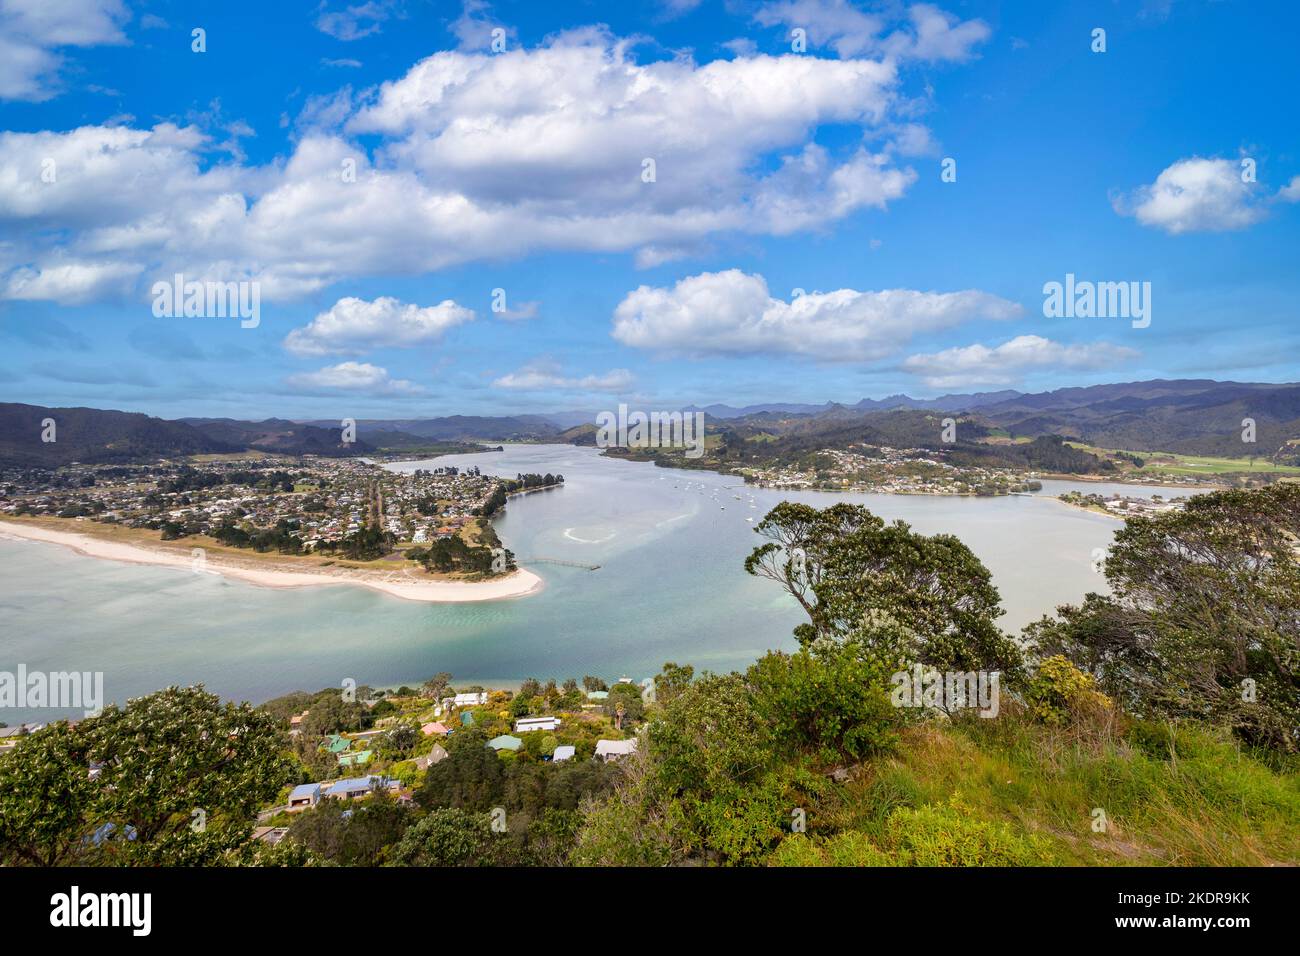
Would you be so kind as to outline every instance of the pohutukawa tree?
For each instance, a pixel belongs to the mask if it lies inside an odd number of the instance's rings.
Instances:
[[[62,721],[21,739],[17,747],[0,762],[0,863],[53,865],[129,863],[152,865],[214,865],[249,840],[257,811],[273,800],[292,773],[284,734],[274,716],[249,706],[224,703],[200,687],[171,688],[104,709],[103,713],[72,726]]]
[[[795,628],[795,635],[805,647],[820,640],[861,642],[880,653],[945,670],[1000,670],[1014,679],[1021,667],[1019,648],[995,623],[1003,612],[988,570],[960,540],[950,535],[922,536],[901,520],[888,524],[863,506],[842,503],[820,510],[801,503],[783,502],[770,511],[754,530],[770,540],[753,551],[744,564],[749,573],[776,581],[798,601],[810,618]]]
[[[1300,508],[1300,485],[1276,484],[1257,491],[1228,491],[1193,497],[1181,511],[1130,519],[1116,537],[1104,568],[1112,595],[1089,594],[1081,606],[1060,607],[1057,618],[1044,618],[1027,630],[1045,654],[1062,653],[1094,672],[1104,690],[1138,714],[1207,719],[1228,725],[1246,742],[1291,752],[1300,750]]]

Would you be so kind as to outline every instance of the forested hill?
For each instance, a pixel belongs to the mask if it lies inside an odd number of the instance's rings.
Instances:
[[[183,455],[237,451],[237,446],[207,434],[184,422],[168,421],[141,414],[78,407],[54,408],[22,404],[0,403],[0,464],[54,467],[76,461],[90,463],[125,462]],[[52,431],[47,423],[53,420]]]
[[[811,419],[783,419],[767,414],[736,420],[707,422],[707,431],[721,437],[705,457],[697,460],[694,467],[789,466],[803,464],[822,449],[844,449],[863,444],[904,449],[914,448],[942,452],[945,460],[957,465],[1022,469],[1071,474],[1102,473],[1113,470],[1113,464],[1066,444],[1059,436],[1044,435],[1023,443],[991,443],[995,431],[974,417],[919,410],[899,410],[881,413],[821,416]],[[944,442],[945,420],[954,423],[956,442]],[[675,464],[688,462],[669,455]]]
[[[373,446],[360,437],[349,443],[343,443],[341,426],[337,424],[324,427],[271,418],[261,422],[246,422],[229,419],[181,419],[212,438],[238,448],[264,451],[270,453],[298,455],[309,454],[331,457],[341,457],[364,454],[374,450]]]
[[[1220,382],[1195,380],[1159,381],[1067,389],[1036,395],[1023,395],[1001,403],[981,407],[975,413],[980,420],[1019,436],[1057,434],[1103,448],[1173,452],[1234,457],[1256,452],[1263,456],[1275,455],[1291,441],[1300,438],[1300,385]],[[1255,424],[1254,448],[1243,447],[1242,431],[1247,420]]]
[[[90,464],[134,462],[199,454],[258,450],[271,453],[337,456],[363,455],[374,449],[362,441],[344,444],[339,427],[328,429],[276,419],[253,423],[222,419],[195,419],[171,421],[136,413],[78,407],[58,408],[10,403],[0,405],[0,465],[55,467],[77,461]]]

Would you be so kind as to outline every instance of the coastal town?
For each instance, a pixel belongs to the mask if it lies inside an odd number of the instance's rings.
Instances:
[[[535,575],[517,569],[513,554],[503,547],[490,522],[512,495],[561,486],[564,476],[521,474],[512,480],[483,474],[478,467],[443,466],[398,473],[360,459],[257,456],[211,456],[149,465],[72,465],[56,470],[10,468],[0,471],[0,519],[6,532],[67,544],[85,553],[144,563],[177,564],[176,542],[188,546],[197,562],[261,584],[280,586],[354,582],[417,600],[474,600],[525,594],[540,585]],[[263,554],[279,562],[271,572],[249,566],[249,559]],[[440,590],[432,586],[439,579],[450,579]],[[302,574],[323,569],[329,574]]]
[[[993,496],[1032,492],[1041,489],[1037,474],[982,467],[959,467],[942,460],[942,453],[923,448],[900,449],[860,443],[845,450],[825,448],[812,455],[810,466],[780,465],[767,468],[738,468],[747,483],[770,488],[870,492],[896,494]]]
[[[285,535],[301,552],[337,548],[369,526],[401,542],[420,544],[457,534],[476,516],[481,514],[501,480],[472,469],[441,468],[400,475],[357,459],[303,458],[238,458],[151,465],[76,465],[53,471],[11,468],[0,471],[0,515],[81,518],[130,528],[160,531],[164,540],[199,535],[215,536],[223,526],[250,529],[288,528]]]
[[[1122,520],[1131,517],[1148,517],[1181,510],[1185,504],[1185,497],[1167,498],[1160,494],[1153,494],[1149,497],[1115,494],[1107,495],[1069,491],[1058,496],[1059,500],[1072,506],[1108,515]]]

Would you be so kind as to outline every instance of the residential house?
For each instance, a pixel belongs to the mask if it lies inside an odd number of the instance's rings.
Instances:
[[[445,706],[458,707],[465,707],[485,705],[488,701],[488,694],[485,690],[480,692],[459,693],[452,697],[444,698],[442,702]]]
[[[439,744],[435,744],[428,754],[415,758],[414,762],[418,770],[427,770],[429,766],[437,763],[444,759],[448,756],[446,749]]]
[[[288,809],[290,813],[314,807],[321,799],[321,786],[317,783],[300,784],[292,790],[288,799]]]
[[[596,742],[595,756],[607,762],[617,761],[623,757],[636,752],[637,748],[637,739],[621,740],[615,740],[601,739]]]
[[[254,829],[252,836],[254,840],[258,840],[272,845],[276,845],[288,834],[288,827],[277,827],[263,826]]]
[[[366,764],[372,759],[373,751],[369,750],[341,754],[338,758],[338,763],[340,767],[353,766],[360,766]]]
[[[356,799],[366,796],[385,785],[384,778],[374,775],[368,775],[364,777],[344,779],[337,781],[325,792],[325,796],[343,799]]]
[[[556,747],[552,757],[552,762],[561,762],[570,760],[574,758],[576,751],[575,745],[561,745]]]
[[[513,751],[517,751],[522,747],[523,741],[519,738],[508,734],[504,734],[490,740],[486,745],[496,751],[506,750]]]
[[[536,731],[553,731],[559,728],[561,721],[558,717],[550,716],[519,718],[515,724],[515,732],[520,733]]]

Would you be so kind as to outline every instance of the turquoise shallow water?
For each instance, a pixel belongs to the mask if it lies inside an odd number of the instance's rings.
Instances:
[[[760,541],[751,524],[782,498],[825,505],[846,499],[866,504],[882,516],[907,520],[926,533],[951,532],[963,539],[991,569],[1008,611],[1002,625],[1013,631],[1058,605],[1104,585],[1091,566],[1093,548],[1107,546],[1119,522],[1044,498],[1073,486],[1103,492],[1103,486],[1047,482],[1043,495],[980,499],[780,492],[746,488],[734,478],[600,458],[594,449],[545,445],[508,447],[501,453],[437,459],[437,464],[476,464],[497,474],[556,471],[566,476],[565,488],[514,498],[496,525],[505,543],[521,558],[542,557],[602,565],[596,572],[549,564],[532,567],[546,581],[543,592],[523,598],[461,605],[416,604],[351,586],[270,591],[216,576],[88,559],[53,544],[0,540],[0,670],[103,671],[105,696],[116,701],[174,683],[202,682],[221,695],[258,702],[292,690],[338,686],[345,677],[376,686],[418,682],[439,671],[451,671],[456,681],[508,686],[526,677],[651,676],[667,659],[717,671],[742,667],[770,648],[795,646],[790,634],[802,613],[774,584],[745,575],[742,560]],[[0,715],[9,724],[66,713],[9,709]]]

